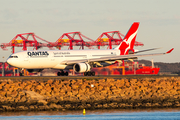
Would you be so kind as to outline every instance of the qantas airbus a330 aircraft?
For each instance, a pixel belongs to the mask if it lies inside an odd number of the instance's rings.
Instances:
[[[68,72],[65,72],[65,70],[73,69],[75,72],[84,73],[85,76],[95,75],[95,72],[91,71],[91,68],[96,67],[101,67],[110,65],[116,62],[116,61],[120,62],[122,60],[135,59],[139,57],[150,56],[167,54],[171,52],[173,48],[167,52],[163,53],[149,54],[137,54],[139,53],[134,51],[134,45],[139,25],[139,22],[134,22],[124,38],[120,45],[113,49],[103,50],[43,50],[27,51],[23,51],[15,53],[9,56],[8,60],[7,58],[7,63],[13,66],[18,68],[22,68],[26,69],[30,72],[39,72],[46,68],[58,69],[61,71],[56,74],[59,76],[64,75],[68,76]],[[152,48],[148,50],[153,50]],[[148,51],[147,49],[143,51]],[[138,52],[143,52],[142,50]]]

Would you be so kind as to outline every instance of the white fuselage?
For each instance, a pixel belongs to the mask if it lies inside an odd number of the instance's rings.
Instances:
[[[28,51],[24,51],[15,53],[10,56],[7,60],[8,63],[11,63],[11,65],[19,68],[34,69],[52,68],[55,69],[64,69],[68,66],[64,64],[62,64],[63,61],[70,60],[77,60],[88,59],[104,57],[119,56],[120,54],[120,50],[114,49],[110,49],[112,50],[46,50]]]

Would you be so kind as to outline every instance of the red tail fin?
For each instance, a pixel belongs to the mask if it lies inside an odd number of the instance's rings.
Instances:
[[[139,22],[134,22],[125,36],[123,40],[118,47],[114,48],[117,49],[118,49],[122,52],[119,54],[123,55],[128,54],[130,50],[131,51],[134,51],[134,48],[133,50],[135,41],[136,38],[139,25]]]

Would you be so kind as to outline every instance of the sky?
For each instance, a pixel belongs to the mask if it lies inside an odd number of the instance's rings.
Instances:
[[[7,43],[11,41],[17,34],[24,33],[34,32],[38,36],[42,38],[51,42],[54,42],[64,33],[79,31],[86,36],[92,39],[96,40],[103,32],[112,31],[120,31],[124,36],[129,29],[133,22],[140,22],[140,24],[136,40],[140,42],[144,43],[144,46],[135,47],[135,49],[141,50],[153,48],[162,48],[155,51],[147,52],[145,53],[158,53],[165,52],[174,47],[174,51],[170,54],[161,56],[155,56],[139,58],[140,59],[150,60],[152,59],[156,62],[164,62],[169,63],[180,62],[180,41],[179,43],[180,35],[180,7],[179,9],[180,1],[178,0],[0,0],[0,43]],[[5,61],[11,53],[11,48],[8,48],[8,51],[5,51],[0,48],[0,61]],[[21,48],[16,48],[15,51],[21,51]]]

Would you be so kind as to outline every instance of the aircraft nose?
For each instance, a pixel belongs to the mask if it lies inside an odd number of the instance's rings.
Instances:
[[[8,58],[6,62],[10,65],[13,66],[17,65],[16,64],[16,60],[12,59],[13,58]]]
[[[16,54],[14,54],[10,56],[6,61],[9,65],[16,67],[17,66],[19,62],[18,55]],[[21,63],[20,62],[20,64],[21,64]]]
[[[11,65],[12,63],[12,61],[9,57],[6,61],[7,63]]]

